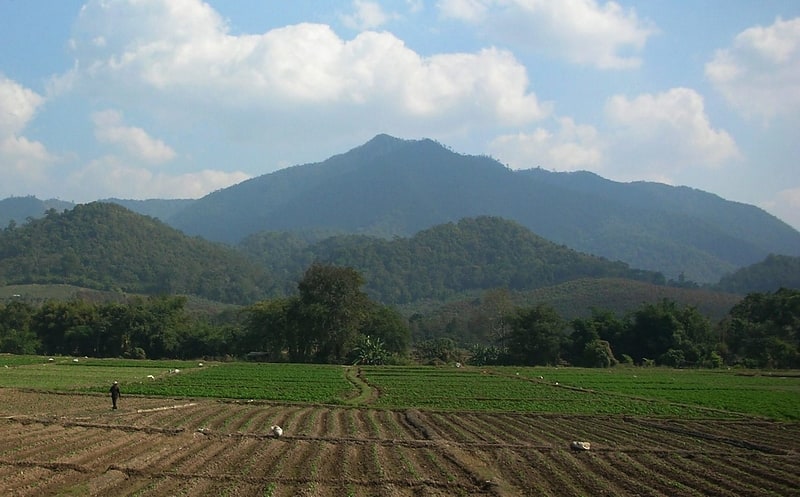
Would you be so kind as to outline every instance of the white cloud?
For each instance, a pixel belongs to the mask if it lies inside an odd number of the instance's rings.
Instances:
[[[656,28],[649,22],[639,19],[634,10],[625,10],[618,3],[611,1],[600,4],[594,0],[444,0],[437,3],[442,15],[478,25],[488,30],[495,39],[526,49],[563,57],[573,63],[593,66],[603,69],[620,69],[638,67],[642,60],[635,54],[643,49],[649,37],[656,33]]]
[[[0,136],[7,136],[17,134],[25,128],[44,101],[43,97],[11,80],[0,75]]]
[[[479,22],[484,20],[489,7],[492,2],[485,0],[442,0],[438,2],[437,6],[443,16],[470,22]]]
[[[132,156],[153,163],[160,163],[169,161],[176,157],[176,153],[172,149],[161,141],[150,137],[142,128],[124,126],[121,113],[113,110],[106,110],[92,114],[92,119],[95,126],[95,135],[98,141],[119,146]]]
[[[654,178],[667,178],[684,169],[721,167],[730,161],[740,159],[740,153],[734,139],[725,131],[712,128],[705,110],[702,96],[689,88],[674,88],[660,94],[642,94],[632,99],[619,95],[609,98],[605,110],[607,119],[612,127],[610,140],[612,144],[611,158],[621,166],[627,164],[631,171],[640,176],[644,175]]]
[[[114,156],[104,156],[90,162],[84,167],[72,172],[67,180],[67,189],[80,201],[98,199],[98,192],[103,192],[102,197],[135,198],[199,198],[213,191],[239,183],[251,177],[243,172],[228,172],[208,170],[183,174],[172,175],[161,172],[155,172],[143,167],[132,166],[126,161]]]
[[[308,119],[336,118],[339,125],[326,128],[327,133],[347,136],[364,127],[363,118],[372,120],[372,128],[402,130],[417,135],[420,117],[429,118],[430,131],[448,130],[454,127],[487,129],[495,125],[517,125],[546,117],[549,111],[530,89],[526,69],[509,51],[489,49],[474,53],[453,53],[422,57],[390,33],[363,32],[351,40],[340,39],[328,25],[306,23],[288,26],[257,35],[231,36],[223,19],[199,0],[168,0],[103,2],[96,0],[85,5],[75,29],[74,45],[79,75],[71,79],[84,85],[83,90],[113,100],[117,107],[140,104],[159,114],[171,113],[193,118],[214,114],[216,125],[238,129],[246,118],[254,120],[250,128],[270,127],[269,132],[285,133],[308,126]],[[102,47],[91,42],[101,35],[106,43]]]
[[[352,4],[354,10],[353,14],[341,15],[342,22],[349,28],[359,30],[368,30],[377,28],[388,22],[393,16],[385,13],[380,5],[376,2],[365,0],[354,0]]]
[[[712,128],[705,110],[702,97],[692,89],[675,88],[659,94],[642,94],[633,98],[617,95],[607,101],[605,109],[605,124],[600,128],[575,122],[572,118],[560,117],[554,127],[540,126],[531,131],[499,136],[491,142],[490,149],[497,158],[515,168],[541,167],[559,171],[591,170],[608,178],[623,181],[648,180],[672,184],[696,171],[720,169],[742,158],[737,145],[726,131]]]
[[[758,26],[750,28],[738,34],[731,47],[717,51],[711,61],[706,64],[705,73],[714,86],[726,99],[735,108],[746,116],[755,116],[769,119],[779,115],[796,115],[800,110],[800,17],[785,21],[779,18],[769,27]]]
[[[44,101],[43,97],[11,80],[0,75],[0,176],[14,179],[0,182],[0,195],[4,196],[26,194],[34,191],[39,184],[46,180],[47,170],[57,159],[49,153],[42,143],[28,139],[22,134]]]
[[[560,171],[588,170],[596,170],[602,167],[605,144],[595,128],[587,125],[578,125],[570,118],[559,118],[559,130],[555,134],[542,126],[530,133],[521,133],[497,137],[490,145],[491,154],[514,169],[525,169],[537,167]]]

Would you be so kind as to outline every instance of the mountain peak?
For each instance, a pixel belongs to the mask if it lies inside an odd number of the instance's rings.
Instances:
[[[429,145],[433,145],[438,148],[445,149],[442,145],[435,141],[428,138],[418,139],[402,139],[386,134],[379,134],[374,137],[362,145],[351,150],[348,154],[353,153],[372,158],[392,153],[409,146]]]

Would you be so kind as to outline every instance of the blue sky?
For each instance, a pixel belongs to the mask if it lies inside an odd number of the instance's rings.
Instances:
[[[800,230],[800,2],[793,0],[649,0],[645,1],[561,0],[224,1],[176,0],[0,0],[0,198],[29,195],[80,202],[104,198],[197,198],[215,190],[292,165],[320,161],[361,144],[380,132],[408,139],[433,138],[461,153],[488,154],[515,169],[538,167],[559,171],[588,170],[615,181],[650,180],[702,189],[731,200],[757,205]]]

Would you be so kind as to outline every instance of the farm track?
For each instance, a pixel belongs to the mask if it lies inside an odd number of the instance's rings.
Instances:
[[[118,411],[111,411],[106,396],[72,394],[68,395],[0,389],[0,495],[20,497],[49,495],[124,496],[197,495],[274,496],[436,496],[453,495],[516,496],[645,495],[655,497],[710,495],[721,496],[800,496],[800,423],[753,420],[704,420],[601,416],[539,415],[526,413],[442,412],[234,401],[125,397]],[[568,447],[573,439],[593,442],[590,452],[575,452]],[[267,432],[273,423],[284,427],[284,437],[274,439]]]

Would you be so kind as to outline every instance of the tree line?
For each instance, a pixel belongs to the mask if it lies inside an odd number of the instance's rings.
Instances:
[[[667,300],[644,304],[635,311],[621,316],[609,310],[593,309],[590,316],[567,320],[546,303],[529,306],[512,305],[504,289],[484,293],[479,307],[460,321],[440,322],[435,330],[419,314],[406,319],[395,309],[371,300],[362,288],[366,284],[362,275],[351,267],[315,263],[308,267],[292,296],[269,299],[203,317],[188,312],[184,296],[132,297],[123,302],[94,303],[83,300],[49,301],[37,306],[18,299],[0,305],[0,353],[146,358],[247,358],[270,361],[377,364],[414,361],[425,363],[462,361],[474,364],[610,366],[620,363],[682,367],[718,367],[725,364],[762,368],[800,368],[800,291],[783,288],[773,293],[751,293],[735,305],[724,319],[714,324],[694,307]],[[456,323],[479,329],[480,333],[461,333]]]

